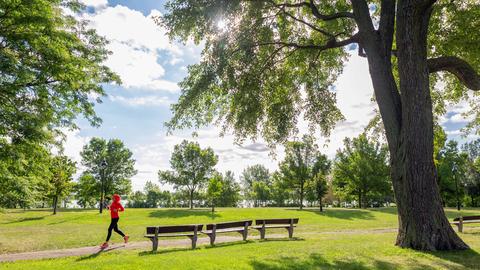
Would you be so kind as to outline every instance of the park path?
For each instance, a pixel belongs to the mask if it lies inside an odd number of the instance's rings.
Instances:
[[[38,251],[6,254],[0,254],[0,262],[9,262],[23,260],[32,260],[47,259],[74,256],[88,256],[95,257],[101,253],[116,250],[141,250],[150,251],[152,245],[150,241],[142,241],[140,242],[131,242],[127,244],[121,243],[112,244],[106,249],[102,250],[97,246],[84,247],[64,249]],[[304,232],[298,233],[298,235],[319,234],[362,234],[395,232],[397,228],[380,228],[382,229],[358,230],[339,231],[321,232]],[[177,239],[173,240],[161,240],[159,243],[159,249],[166,247],[190,247],[191,243],[190,239]],[[221,243],[239,241],[243,239],[239,236],[217,236],[215,243]],[[209,238],[205,237],[198,238],[197,245],[209,244]],[[286,236],[284,234],[267,235],[273,238],[281,238]],[[253,237],[249,237],[249,239],[259,239],[258,235]]]

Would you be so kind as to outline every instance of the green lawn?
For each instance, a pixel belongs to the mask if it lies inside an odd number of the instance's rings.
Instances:
[[[295,234],[299,239],[290,241],[283,239],[264,241],[253,240],[246,243],[221,244],[215,247],[201,246],[198,250],[163,248],[156,254],[141,250],[113,251],[90,256],[25,262],[7,263],[0,265],[0,269],[66,269],[109,269],[150,269],[154,266],[162,269],[361,269],[480,269],[480,227],[468,227],[461,236],[472,247],[471,251],[424,253],[394,247],[395,233],[371,233],[363,230],[378,228],[396,228],[397,219],[394,208],[369,210],[328,209],[323,214],[317,211],[273,208],[248,209],[220,208],[213,217],[208,210],[162,209],[127,209],[120,222],[122,229],[130,234],[133,241],[140,241],[147,225],[215,222],[248,218],[277,217],[300,217],[300,225]],[[99,244],[103,240],[108,222],[108,215],[98,215],[95,211],[62,211],[56,217],[45,211],[8,211],[0,215],[0,253],[71,247]],[[465,210],[463,214],[480,214],[480,210]],[[456,211],[448,209],[447,213],[451,218],[458,215]],[[341,233],[315,233],[339,231]],[[351,233],[352,230],[360,230],[359,233]],[[114,236],[114,240],[119,241],[118,236]]]

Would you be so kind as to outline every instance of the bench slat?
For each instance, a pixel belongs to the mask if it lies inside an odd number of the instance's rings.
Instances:
[[[291,226],[289,225],[273,225],[271,226],[265,226],[266,229],[273,228],[288,228]],[[261,225],[257,225],[255,226],[250,227],[254,229],[260,229],[264,227]],[[293,227],[298,227],[295,225],[293,225]]]
[[[469,220],[480,220],[480,216],[464,216],[463,219],[464,221]],[[454,218],[453,221],[460,221],[460,218],[458,217],[456,218]]]
[[[216,225],[216,229],[223,229],[239,227],[244,227],[246,222],[247,224],[247,226],[251,226],[253,222],[252,220],[243,220],[245,221],[226,222],[223,223],[209,224],[206,225],[206,230],[212,230],[214,225]]]
[[[176,233],[174,234],[159,234],[158,236],[159,238],[164,237],[172,237],[189,236],[194,236],[194,233]],[[153,234],[147,234],[145,235],[144,236],[144,237],[149,238],[153,238],[156,236]]]
[[[256,225],[270,224],[290,224],[291,219],[258,219],[254,221]],[[293,218],[293,224],[297,224],[299,220],[299,218]]]
[[[241,232],[245,230],[244,228],[229,228],[227,229],[219,229],[215,230],[216,233],[220,233],[237,232]],[[200,232],[202,232],[202,233],[206,234],[210,234],[214,231],[212,230],[205,230]]]
[[[188,232],[192,232],[195,230],[195,226],[197,226],[197,230],[200,231],[203,227],[202,223],[198,225],[182,225],[168,226],[148,227],[146,229],[146,234],[155,234],[155,229],[158,228],[158,233],[171,233]]]

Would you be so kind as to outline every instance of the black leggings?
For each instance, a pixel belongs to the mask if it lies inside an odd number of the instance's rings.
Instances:
[[[118,224],[119,218],[112,218],[111,221],[110,225],[108,229],[108,232],[106,240],[107,242],[109,241],[113,230],[117,233],[123,237],[125,237],[124,233],[118,229]]]

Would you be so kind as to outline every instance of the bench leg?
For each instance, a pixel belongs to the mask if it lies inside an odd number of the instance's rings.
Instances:
[[[244,241],[248,240],[247,239],[248,234],[248,230],[242,230],[244,231],[240,232],[242,234],[243,240]]]
[[[192,249],[195,249],[196,247],[196,245],[198,237],[196,236],[190,236],[192,237],[188,237],[190,238],[192,243],[191,242]]]
[[[158,247],[158,238],[150,238],[150,239],[152,242],[152,251],[157,251]]]
[[[461,233],[463,233],[463,222],[461,221],[457,224],[458,228],[458,231]]]
[[[293,238],[293,231],[294,227],[292,226],[287,229],[288,230],[289,238]]]
[[[264,240],[265,238],[266,230],[267,229],[263,228],[261,229],[260,230],[260,239]]]
[[[208,235],[210,239],[210,243],[213,247],[215,241],[216,235],[217,234],[210,234]]]

